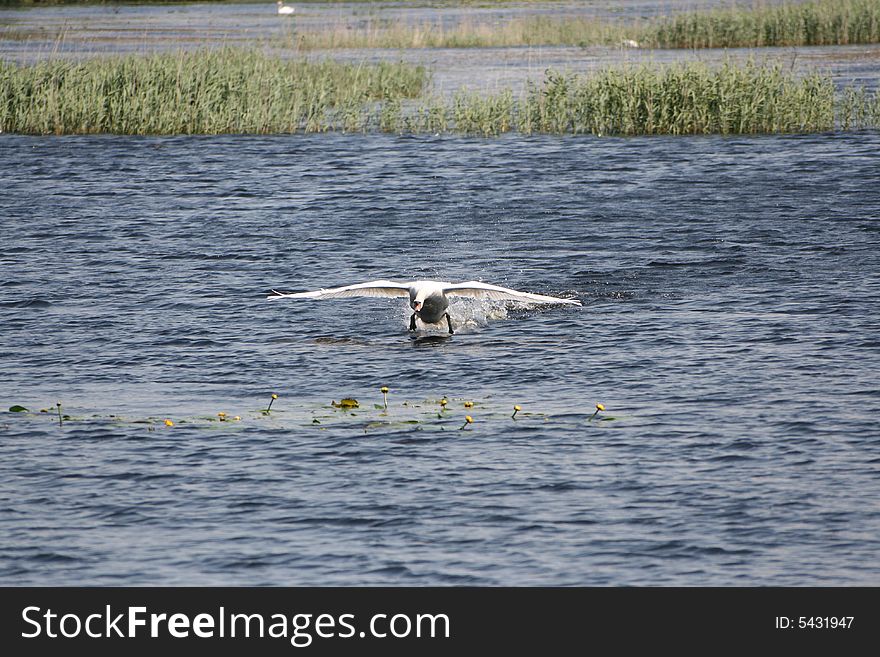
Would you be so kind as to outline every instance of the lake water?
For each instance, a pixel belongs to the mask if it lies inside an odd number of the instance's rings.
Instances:
[[[558,585],[880,585],[880,134],[810,136],[600,139],[579,137],[415,138],[379,135],[177,138],[0,136],[0,554],[2,584]],[[488,282],[539,293],[578,297],[584,307],[505,308],[496,304],[455,301],[456,335],[408,334],[405,300],[266,301],[269,289],[302,290],[381,278],[408,280],[424,277]],[[330,406],[345,396],[360,400],[354,412]],[[71,417],[59,427],[55,404]],[[18,403],[32,414],[4,412]],[[391,388],[385,412],[380,386]],[[270,415],[259,412],[277,392]],[[590,420],[598,401],[607,409]]]

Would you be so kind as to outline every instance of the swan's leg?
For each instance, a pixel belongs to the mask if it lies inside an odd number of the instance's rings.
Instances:
[[[416,329],[416,315],[417,314],[413,313],[410,320],[410,331],[415,331]]]
[[[454,332],[450,316],[447,312],[445,315],[447,321],[449,332],[449,334],[453,334]]]

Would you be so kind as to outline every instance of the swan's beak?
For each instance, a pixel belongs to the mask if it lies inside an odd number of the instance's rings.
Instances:
[[[414,311],[419,312],[422,306],[422,303],[420,302],[415,302],[414,306],[413,307]]]

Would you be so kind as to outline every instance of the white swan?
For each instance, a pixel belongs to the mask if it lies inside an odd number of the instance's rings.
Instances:
[[[414,312],[410,320],[410,330],[416,330],[416,317],[428,324],[439,323],[445,316],[450,334],[454,333],[451,319],[447,311],[449,302],[447,297],[454,296],[503,301],[508,300],[532,303],[582,305],[580,301],[575,299],[566,299],[524,292],[475,281],[460,283],[453,283],[426,280],[401,283],[383,280],[380,280],[340,287],[299,293],[282,293],[272,290],[273,294],[267,297],[270,300],[285,298],[304,299],[328,299],[358,297],[409,297],[410,305]]]
[[[277,13],[281,15],[290,15],[294,13],[294,7],[290,6],[284,4],[282,0],[278,0],[276,4],[278,5]]]

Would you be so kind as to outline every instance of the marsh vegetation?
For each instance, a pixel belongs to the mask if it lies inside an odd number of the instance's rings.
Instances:
[[[55,58],[27,66],[0,62],[0,127],[3,131],[33,134],[86,134],[90,133],[151,134],[286,133],[300,131],[319,131],[336,127],[362,126],[362,112],[374,102],[416,97],[422,92],[429,77],[425,67],[382,62],[362,65],[330,61],[280,60],[255,50],[232,49],[206,50],[168,54],[111,57],[75,62]]]
[[[880,42],[880,0],[813,0],[805,3],[786,3],[778,5],[757,5],[751,8],[733,8],[699,12],[689,12],[671,15],[645,27],[642,38],[647,45],[664,48],[711,48],[844,45]]]
[[[498,134],[507,132],[611,135],[783,133],[874,128],[880,126],[880,103],[877,92],[833,82],[830,73],[753,59],[741,62],[613,65],[584,74],[547,69],[543,79],[517,83],[495,91],[465,89],[434,95],[429,69],[412,57],[410,63],[390,60],[356,63],[308,53],[317,49],[355,48],[456,48],[553,44],[585,45],[633,45],[670,48],[844,44],[880,41],[880,0],[813,0],[803,3],[685,12],[636,21],[513,14],[513,18],[491,21],[474,13],[459,20],[416,23],[399,18],[358,20],[357,24],[286,26],[286,43],[246,47],[198,47],[159,54],[113,55],[74,61],[65,56],[49,54],[25,63],[0,62],[0,131],[30,134],[257,134],[334,131],[365,132]]]
[[[880,42],[880,0],[812,0],[806,3],[760,4],[750,6],[681,12],[655,18],[632,20],[606,20],[590,17],[554,17],[550,15],[524,16],[502,21],[466,20],[446,25],[441,20],[412,23],[399,19],[376,18],[354,24],[343,22],[325,29],[312,30],[305,27],[296,34],[295,45],[304,50],[350,48],[462,48],[555,45],[569,46],[624,45],[659,48],[712,48],[831,45],[844,45]]]
[[[497,93],[459,92],[449,99],[426,96],[429,77],[424,67],[401,63],[347,64],[330,61],[279,60],[255,51],[227,50],[98,59],[76,63],[56,59],[31,65],[0,64],[0,130],[30,134],[194,134],[319,132],[328,130],[421,133],[455,132],[488,135],[514,131],[525,133],[565,133],[601,135],[820,132],[836,128],[860,129],[880,126],[880,95],[851,87],[838,94],[830,77],[815,74],[799,77],[775,64],[727,62],[719,68],[695,62],[670,66],[648,65],[608,68],[592,74],[565,74],[548,71],[542,84],[529,84],[519,95],[509,90]]]
[[[803,133],[880,127],[880,94],[850,87],[838,95],[830,78],[820,75],[797,77],[777,66],[750,62],[742,65],[727,62],[720,69],[697,63],[668,66],[646,66],[609,68],[590,75],[570,75],[548,72],[542,85],[530,85],[519,98],[508,91],[493,95],[458,93],[448,107],[424,107],[402,121],[406,131],[419,132],[452,130],[473,134],[492,135],[504,132],[611,135]]]

